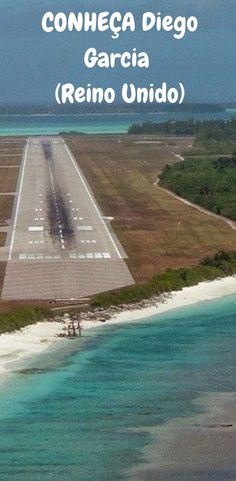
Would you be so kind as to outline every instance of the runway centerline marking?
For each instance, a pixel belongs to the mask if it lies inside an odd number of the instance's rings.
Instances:
[[[19,169],[17,187],[14,193],[15,198],[7,243],[6,259],[8,258],[17,204],[19,204],[19,210],[16,220],[14,241],[11,261],[7,262],[6,273],[3,284],[2,299],[76,299],[132,284],[133,280],[123,259],[125,253],[107,219],[103,218],[122,256],[120,259],[108,236],[97,210],[103,215],[100,205],[90,186],[89,181],[78,163],[78,168],[93,198],[92,202],[75,167],[68,154],[62,139],[56,146],[52,145],[52,161],[46,158],[42,144],[44,137],[33,147],[33,137],[29,137],[28,153],[25,159],[27,140],[25,138]],[[44,143],[53,144],[53,136],[47,135]],[[51,166],[54,184],[50,181],[49,164]],[[59,234],[58,224],[61,226],[62,240]],[[25,171],[23,171],[23,164],[25,160]],[[23,188],[20,194],[20,184]],[[105,258],[103,254],[111,255]],[[98,209],[93,206],[94,201]]]
[[[55,190],[55,185],[52,170],[50,162],[49,164],[49,169],[51,182],[53,195],[55,205],[56,209],[56,217],[59,230],[59,235],[62,249],[65,250],[65,243],[63,234],[62,229],[61,221],[58,203]],[[44,219],[42,218],[41,218],[42,220]],[[56,258],[55,256],[54,258]]]

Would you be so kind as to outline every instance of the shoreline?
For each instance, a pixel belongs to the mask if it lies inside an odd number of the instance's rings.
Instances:
[[[84,313],[82,320],[84,323],[83,327],[95,327],[98,325],[114,325],[118,323],[133,322],[142,320],[144,318],[150,318],[167,312],[203,302],[214,300],[236,294],[236,275],[228,277],[209,281],[202,282],[195,286],[186,287],[181,290],[168,293],[164,293],[160,296],[155,296],[150,299],[144,300],[137,304],[127,305],[123,305],[120,307],[113,307],[106,309],[97,309],[92,313]],[[98,322],[103,316],[107,318],[104,323]],[[84,317],[88,319],[91,314],[92,319],[84,321]]]
[[[6,380],[6,376],[10,374],[15,367],[15,363],[26,360],[31,357],[42,353],[48,349],[51,346],[58,342],[57,336],[62,332],[62,323],[56,322],[41,321],[25,327],[17,331],[6,333],[0,335],[0,385]]]
[[[94,311],[81,313],[80,317],[82,330],[85,330],[102,326],[109,326],[133,322],[138,322],[146,318],[150,318],[170,311],[206,301],[217,299],[236,294],[236,276],[232,276],[226,278],[199,283],[198,285],[184,288],[180,291],[170,293],[144,301],[136,305],[123,305],[119,307],[113,307],[107,310],[99,309],[95,309]],[[52,346],[60,342],[65,341],[65,332],[70,321],[69,313],[62,316],[56,316],[56,321],[44,321],[25,327],[18,331],[7,333],[0,335],[0,376],[10,374],[12,365],[20,361],[24,361],[47,350]]]

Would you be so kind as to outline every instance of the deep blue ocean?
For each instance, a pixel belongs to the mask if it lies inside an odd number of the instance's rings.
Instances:
[[[176,310],[138,322],[102,327],[84,332],[84,338],[73,341],[61,341],[58,347],[32,359],[24,367],[15,365],[15,372],[1,388],[0,405],[0,481],[128,481],[130,469],[144,460],[142,450],[154,442],[150,427],[155,428],[180,417],[188,417],[202,408],[194,402],[204,393],[236,392],[236,296],[233,296]]]
[[[0,115],[0,135],[50,135],[57,134],[61,132],[67,132],[74,131],[83,133],[98,134],[115,133],[119,134],[127,132],[129,127],[133,124],[148,122],[163,122],[169,120],[187,120],[191,118],[198,120],[207,120],[211,119],[222,120],[228,120],[236,116],[236,110],[231,109],[220,112],[198,113],[194,112],[162,113],[112,114],[104,114],[58,115]]]

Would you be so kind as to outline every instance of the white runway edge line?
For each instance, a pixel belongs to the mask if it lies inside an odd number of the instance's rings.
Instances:
[[[108,235],[110,240],[112,243],[119,258],[122,259],[122,255],[121,255],[117,246],[102,216],[95,202],[81,173],[72,154],[64,140],[63,142],[64,146],[76,170],[87,193],[99,217]]]
[[[27,143],[25,149],[24,155],[20,182],[18,194],[14,220],[13,226],[13,230],[10,244],[8,260],[10,261],[12,258],[12,253],[14,244],[16,227],[18,214],[19,210],[21,196],[25,169],[27,158],[29,144],[29,140],[28,138]]]

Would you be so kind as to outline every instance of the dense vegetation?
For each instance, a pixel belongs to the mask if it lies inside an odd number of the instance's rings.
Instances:
[[[0,334],[7,332],[11,332],[22,328],[28,325],[34,324],[39,321],[44,319],[50,315],[50,311],[46,309],[37,308],[29,307],[24,307],[4,313],[0,313]]]
[[[164,135],[173,135],[177,136],[179,135],[183,136],[184,135],[193,136],[201,129],[202,122],[195,121],[190,119],[185,121],[171,121],[156,123],[150,122],[146,122],[142,124],[135,124],[130,127],[127,134],[133,135],[131,134],[137,135],[142,134],[149,135],[147,134],[155,135],[153,134]]]
[[[132,125],[129,129],[128,134],[152,134],[182,136],[196,136],[197,143],[206,143],[212,141],[220,142],[227,141],[236,141],[236,119],[228,121],[219,120],[199,121],[191,119],[183,121],[172,121],[170,120],[166,122],[156,123],[148,122],[141,124]]]
[[[180,196],[188,199],[188,200],[216,213],[222,215],[236,221],[236,156],[224,157],[220,157],[216,159],[205,156],[206,157],[197,157],[189,158],[184,161],[171,166],[166,166],[160,177],[160,185],[171,190]]]
[[[196,285],[200,282],[228,276],[236,273],[236,252],[226,252],[222,251],[211,258],[205,258],[198,266],[190,268],[183,268],[175,270],[168,269],[165,274],[156,275],[149,281],[141,285],[136,285],[119,290],[100,294],[94,297],[92,301],[92,306],[106,308],[113,305],[130,304],[139,302],[143,300],[169,292],[181,290],[184,287]]]

